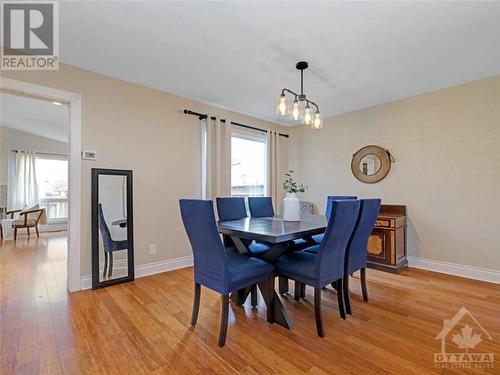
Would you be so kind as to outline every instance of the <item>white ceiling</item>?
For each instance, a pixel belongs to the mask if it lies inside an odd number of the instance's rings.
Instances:
[[[12,95],[4,93],[0,93],[0,125],[25,132],[67,143],[69,135],[69,118],[68,107],[64,105],[56,105],[49,101],[35,99],[27,97]]]
[[[317,102],[326,117],[494,75],[500,74],[500,2],[305,2],[60,2],[60,53],[62,62],[272,121],[279,121],[274,108],[275,102],[283,87],[298,90],[299,76],[294,63],[305,59],[311,64],[305,75],[305,91],[309,98]]]

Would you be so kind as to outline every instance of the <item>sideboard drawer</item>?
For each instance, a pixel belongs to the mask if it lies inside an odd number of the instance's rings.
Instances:
[[[378,218],[375,223],[375,227],[394,227],[393,222],[391,219],[386,219]]]

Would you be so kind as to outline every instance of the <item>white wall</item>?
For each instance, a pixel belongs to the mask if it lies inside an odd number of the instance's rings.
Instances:
[[[500,242],[498,238],[500,205],[500,75],[490,78],[326,119],[323,130],[315,131],[303,126],[295,129],[290,162],[297,172],[297,181],[309,185],[309,190],[302,197],[314,203],[320,212],[324,212],[326,196],[330,194],[369,197],[381,197],[386,204],[406,204],[408,212],[408,255],[500,271]],[[381,182],[374,184],[364,184],[355,179],[350,170],[351,156],[360,148],[370,144],[378,145],[390,150],[396,160],[388,176]]]

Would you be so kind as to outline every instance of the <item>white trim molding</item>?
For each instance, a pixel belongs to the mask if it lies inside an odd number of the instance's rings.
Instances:
[[[139,265],[135,267],[135,277],[139,278],[165,272],[173,271],[174,270],[193,266],[193,256],[184,256],[186,257],[177,258],[163,261],[148,263],[149,264]],[[81,278],[80,281],[80,289],[83,290],[90,289],[92,286],[92,277],[89,275]]]
[[[67,285],[68,291],[72,292],[80,290],[80,257],[81,235],[81,127],[81,95],[79,94],[11,79],[0,77],[0,87],[4,89],[13,91],[28,96],[33,96],[53,101],[59,101],[69,105],[69,115],[70,119],[69,130],[69,176],[68,180],[69,186],[69,225],[68,238]]]
[[[417,257],[407,256],[409,267],[414,268],[422,269],[430,271],[462,277],[471,279],[500,284],[500,271],[498,270],[487,269],[441,261],[433,260]]]

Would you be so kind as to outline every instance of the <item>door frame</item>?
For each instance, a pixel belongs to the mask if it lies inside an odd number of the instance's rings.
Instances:
[[[36,97],[47,100],[60,101],[69,105],[69,174],[68,182],[69,200],[68,237],[67,278],[67,288],[69,292],[73,292],[81,290],[80,276],[81,238],[81,95],[79,94],[11,79],[0,77],[0,88],[6,90],[13,91],[29,97]]]

